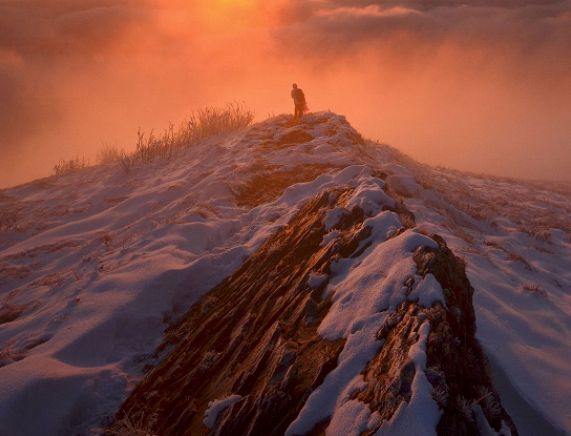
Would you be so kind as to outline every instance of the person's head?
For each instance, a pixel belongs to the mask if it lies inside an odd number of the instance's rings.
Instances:
[[[297,89],[297,84],[295,83],[292,85],[294,89]]]

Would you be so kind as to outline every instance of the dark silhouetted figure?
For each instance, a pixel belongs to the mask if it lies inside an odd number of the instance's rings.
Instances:
[[[293,88],[291,92],[291,97],[293,98],[295,107],[294,115],[294,119],[300,119],[303,115],[303,113],[307,110],[307,106],[304,93],[303,93],[302,89],[298,88],[297,84],[293,83]]]

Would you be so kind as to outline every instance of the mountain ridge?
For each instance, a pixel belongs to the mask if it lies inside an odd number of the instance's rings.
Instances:
[[[100,424],[113,415],[140,379],[143,369],[168,361],[172,347],[162,348],[162,330],[208,300],[209,291],[238,272],[267,243],[285,232],[302,209],[333,190],[343,190],[322,215],[312,217],[326,246],[343,237],[344,220],[353,224],[355,235],[370,232],[368,245],[349,250],[348,258],[330,259],[334,267],[329,276],[317,271],[299,282],[321,290],[332,301],[314,337],[334,341],[363,335],[361,366],[350,373],[357,378],[380,345],[377,334],[398,304],[412,304],[401,287],[412,277],[410,295],[444,307],[449,296],[431,280],[423,281],[411,250],[397,251],[391,244],[413,234],[437,250],[451,250],[467,264],[467,278],[476,291],[474,295],[478,339],[495,364],[508,373],[517,395],[538,414],[529,424],[515,409],[514,422],[526,422],[524,431],[568,429],[571,417],[566,414],[565,374],[571,374],[571,368],[557,357],[568,345],[570,303],[566,291],[571,281],[566,265],[571,256],[568,221],[561,214],[570,208],[569,193],[450,172],[417,164],[394,149],[365,141],[343,117],[330,113],[307,114],[301,123],[291,123],[288,116],[279,116],[235,133],[210,138],[172,159],[136,166],[126,175],[120,168],[99,167],[2,191],[2,235],[0,265],[3,275],[1,375],[5,381],[0,412],[0,430],[21,434],[100,433]],[[375,403],[364,382],[331,384],[326,377],[349,367],[351,353],[338,350],[337,364],[317,378],[320,386],[334,390],[344,386],[358,396],[328,408],[329,426],[343,428],[343,410],[364,423],[366,411],[357,397]],[[501,412],[501,421],[489,414],[505,399],[494,392],[491,381],[482,380],[487,393],[465,392],[464,415],[481,426],[487,421],[498,431],[514,428],[509,418],[511,399]],[[364,276],[355,273],[363,265],[349,268],[357,257],[363,263],[384,245],[395,259],[395,282],[401,286],[385,293],[369,284],[383,281],[372,265]],[[225,398],[202,397],[203,408],[212,402],[208,422],[230,425],[245,397],[227,391]],[[414,371],[423,374],[437,393],[436,411],[440,410],[446,393],[435,370]],[[404,356],[421,337],[430,342],[431,333],[416,322]],[[416,368],[421,368],[425,353],[430,370],[435,354],[419,345],[414,350]],[[371,419],[371,428],[407,413],[404,408]],[[53,413],[37,421],[30,418],[52,397]],[[298,409],[297,421],[323,426],[326,422]],[[509,198],[523,199],[527,204],[511,209]],[[538,363],[558,376],[546,380]],[[307,407],[320,403],[306,391]],[[459,391],[452,389],[457,416]],[[353,290],[361,289],[368,299],[362,300]],[[517,328],[505,328],[498,316]],[[203,425],[200,414],[193,425]],[[389,256],[381,250],[378,259]]]

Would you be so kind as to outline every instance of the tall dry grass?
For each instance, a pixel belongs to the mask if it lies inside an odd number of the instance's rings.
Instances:
[[[97,158],[97,162],[102,165],[113,164],[119,161],[124,151],[120,149],[115,145],[106,145],[98,151]]]
[[[127,173],[135,164],[145,164],[162,159],[171,159],[180,151],[191,147],[206,139],[216,135],[230,132],[250,126],[254,119],[254,113],[243,104],[234,102],[222,107],[209,106],[194,112],[177,128],[171,123],[168,128],[164,130],[162,134],[156,135],[152,129],[148,134],[140,129],[137,133],[137,141],[135,150],[129,153],[115,146],[106,145],[98,154],[98,163],[103,164],[118,163]],[[61,160],[54,168],[56,175],[62,175],[86,167],[88,163],[77,158],[67,161]]]
[[[135,151],[130,154],[121,153],[120,158],[121,166],[128,171],[135,163],[149,163],[158,159],[171,159],[178,151],[189,148],[206,139],[216,135],[230,132],[250,126],[254,119],[254,113],[242,104],[238,103],[230,103],[223,107],[206,107],[192,113],[176,130],[172,123],[161,135],[156,136],[152,129],[149,134],[139,130],[137,134],[138,138]]]
[[[170,158],[179,150],[190,147],[212,136],[237,130],[251,125],[254,118],[254,113],[242,104],[232,103],[221,108],[217,107],[206,107],[191,114],[175,131],[173,123],[160,135],[156,137],[152,130],[148,135],[140,130],[138,132],[138,139],[134,156],[135,160],[146,164],[156,159]]]

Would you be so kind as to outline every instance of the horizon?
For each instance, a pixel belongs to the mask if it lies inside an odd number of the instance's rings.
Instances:
[[[161,131],[172,121],[176,125],[193,111],[208,105],[222,105],[229,101],[244,101],[262,121],[266,114],[294,113],[289,91],[294,81],[305,91],[311,111],[329,110],[342,114],[364,136],[392,146],[420,162],[480,174],[528,180],[570,182],[571,164],[569,119],[571,95],[571,1],[442,1],[437,3],[425,1],[297,1],[219,0],[212,2],[92,0],[81,5],[65,0],[52,0],[41,3],[31,0],[6,0],[0,4],[0,95],[4,106],[0,120],[2,159],[0,167],[0,188],[10,187],[52,174],[58,160],[84,156],[92,161],[105,143],[129,150],[135,147],[137,129]]]

